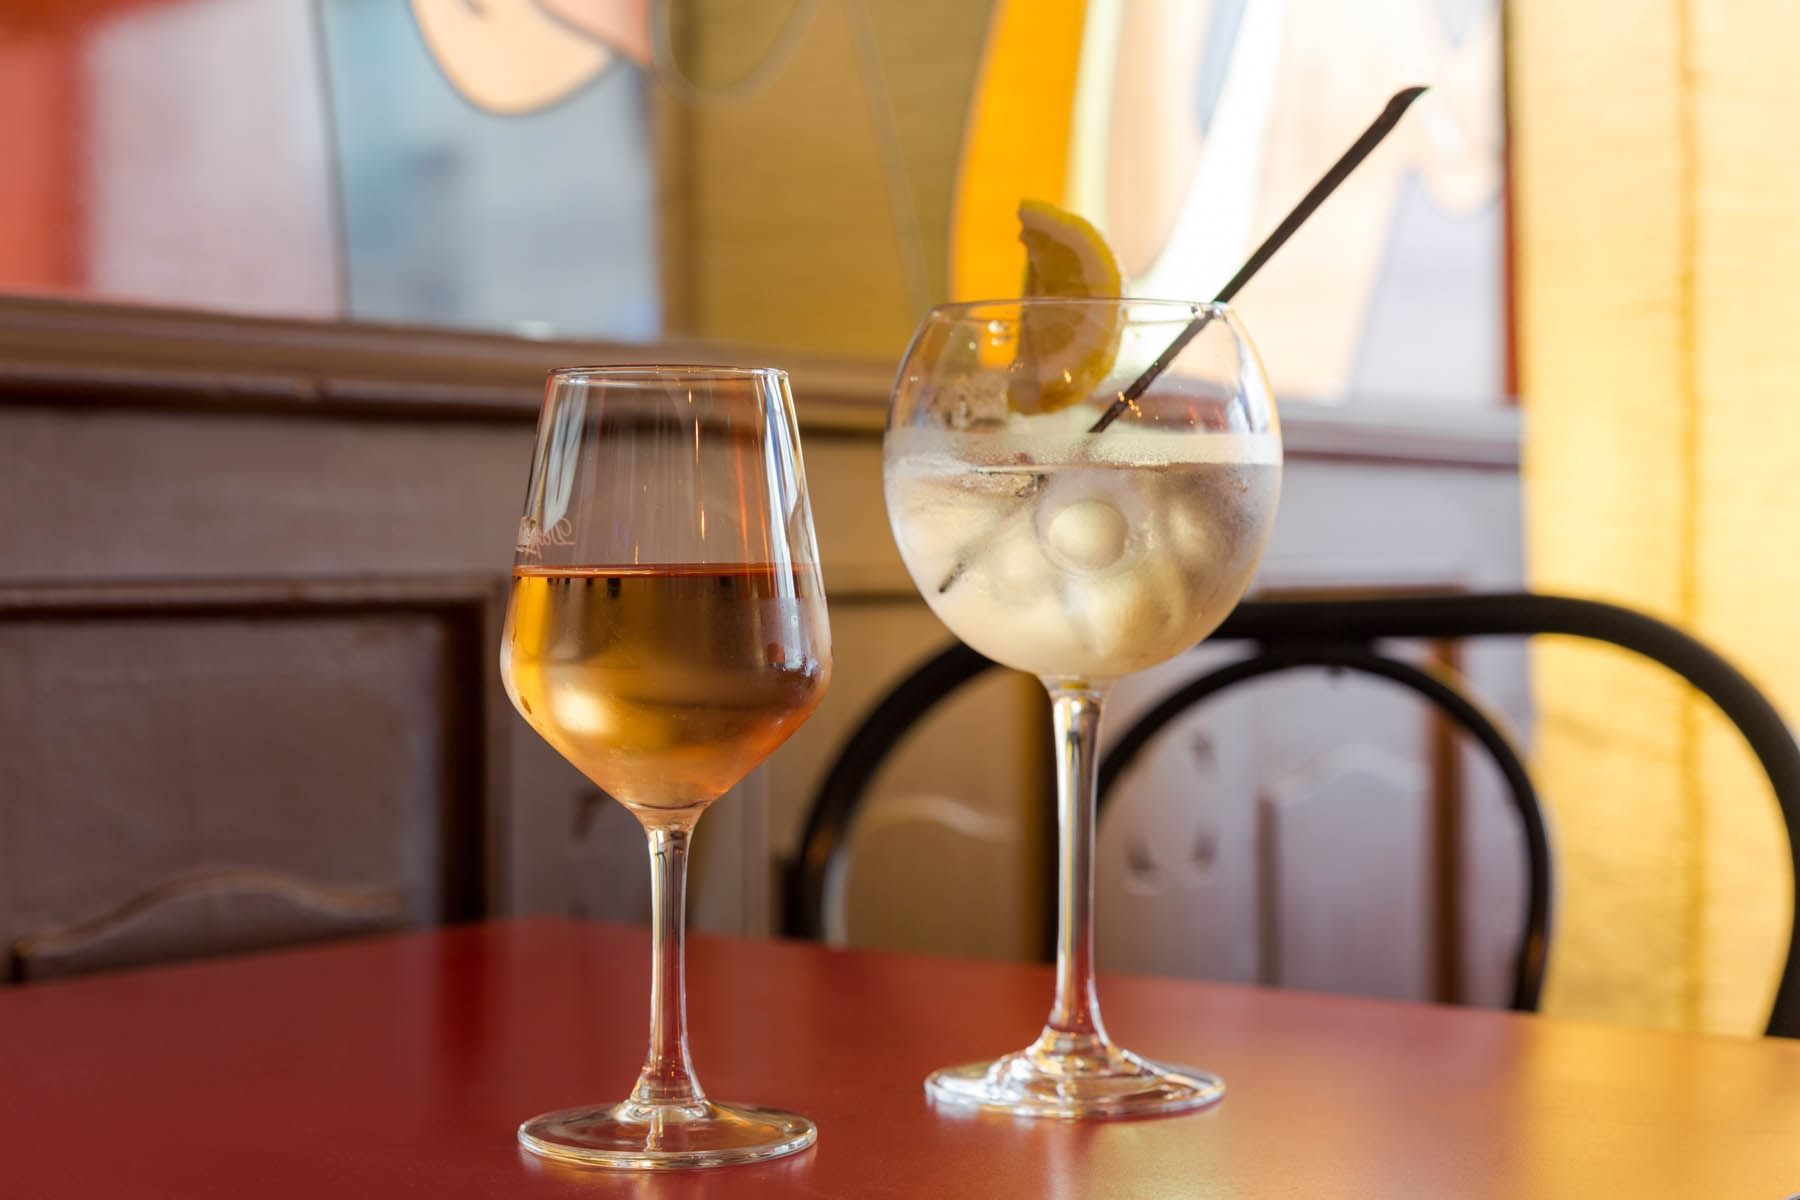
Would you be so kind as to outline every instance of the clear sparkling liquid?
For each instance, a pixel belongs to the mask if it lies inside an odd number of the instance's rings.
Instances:
[[[970,462],[937,453],[891,454],[885,476],[890,519],[906,565],[931,607],[958,638],[996,661],[1040,676],[1067,679],[1109,679],[1147,668],[1189,648],[1216,628],[1243,595],[1260,557],[1275,511],[1281,474],[1278,461],[1118,462]]]

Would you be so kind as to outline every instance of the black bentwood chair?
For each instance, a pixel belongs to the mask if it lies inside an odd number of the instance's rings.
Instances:
[[[1776,710],[1745,676],[1701,642],[1663,622],[1617,605],[1528,592],[1337,600],[1245,601],[1207,642],[1251,643],[1252,653],[1185,684],[1149,710],[1112,743],[1099,768],[1100,808],[1126,769],[1163,728],[1186,710],[1238,682],[1303,668],[1349,671],[1384,678],[1425,698],[1472,738],[1499,769],[1523,829],[1528,888],[1513,972],[1511,1009],[1534,1012],[1540,999],[1551,927],[1554,874],[1547,832],[1536,790],[1511,736],[1469,696],[1453,673],[1395,658],[1378,647],[1385,639],[1454,639],[1558,634],[1611,643],[1663,665],[1705,695],[1734,724],[1767,774],[1788,832],[1789,854],[1800,880],[1800,747]],[[933,706],[996,664],[959,643],[928,659],[886,695],[849,738],[814,798],[789,886],[786,931],[790,936],[823,937],[828,899],[848,868],[848,834],[871,781],[892,748]],[[1796,921],[1767,1027],[1769,1035],[1800,1037],[1800,921]]]

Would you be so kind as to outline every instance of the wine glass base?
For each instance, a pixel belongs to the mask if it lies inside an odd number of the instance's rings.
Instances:
[[[1212,1106],[1224,1096],[1225,1084],[1217,1075],[1191,1068],[1158,1063],[1108,1045],[1098,1059],[1085,1057],[1077,1059],[1046,1056],[1027,1050],[994,1060],[941,1069],[926,1077],[925,1090],[933,1101],[947,1106],[1028,1116],[1066,1119],[1143,1117],[1176,1114]]]
[[[518,1127],[518,1140],[525,1149],[549,1159],[578,1165],[637,1170],[702,1168],[765,1161],[809,1148],[817,1138],[813,1122],[796,1114],[757,1106],[716,1104],[708,1101],[686,1106],[650,1106],[627,1101],[622,1104],[561,1110],[536,1117]]]

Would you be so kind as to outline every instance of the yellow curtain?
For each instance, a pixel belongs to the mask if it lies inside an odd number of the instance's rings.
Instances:
[[[1731,657],[1791,715],[1800,707],[1800,361],[1800,154],[1790,132],[1800,120],[1800,7],[1743,0],[1586,0],[1508,0],[1520,383],[1526,414],[1525,476],[1530,577],[1537,588],[1615,599],[1678,623]],[[1792,890],[1775,806],[1742,744],[1710,708],[1655,670],[1603,652],[1550,644],[1536,661],[1539,757],[1565,880],[1545,1009],[1567,1015],[1725,1032],[1756,1032],[1764,1022],[1790,920]]]

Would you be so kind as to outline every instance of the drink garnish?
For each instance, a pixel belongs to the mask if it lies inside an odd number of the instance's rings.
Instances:
[[[1008,387],[1009,408],[1026,412],[1052,411],[1085,399],[1088,394],[1068,386],[1092,374],[1086,385],[1090,389],[1109,373],[1118,349],[1119,315],[1064,332],[1051,324],[1029,339],[1026,331],[1033,314],[1022,314],[1019,352],[1014,361],[1023,368]],[[1105,293],[1094,291],[1060,292],[1030,288],[1087,287],[1107,279],[1107,263],[1115,286],[1122,291],[1124,279],[1100,232],[1084,219],[1043,202],[1027,200],[1020,205],[1021,237],[1028,251],[1027,295],[1100,297]],[[1228,303],[1388,135],[1427,87],[1415,84],[1394,94],[1374,121],[1307,192],[1216,295],[1214,304]],[[1215,317],[1211,308],[1190,322],[1141,374],[1124,388],[1087,431],[1101,434],[1138,399]],[[936,589],[945,594],[965,572],[970,561],[982,552],[984,539],[977,539],[959,558]],[[1056,350],[1058,357],[1041,356],[1041,346]],[[1052,373],[1063,372],[1061,387]],[[1093,306],[1070,305],[1071,311]]]
[[[1021,312],[1013,374],[1007,384],[1008,409],[1024,413],[1052,412],[1086,400],[1111,370],[1117,354],[1123,322],[1118,311],[1072,304],[1064,308],[1027,308]],[[1125,279],[1116,257],[1098,229],[1081,216],[1041,200],[1024,199],[1019,206],[1020,240],[1026,249],[1025,297],[1110,298],[1123,296]]]

